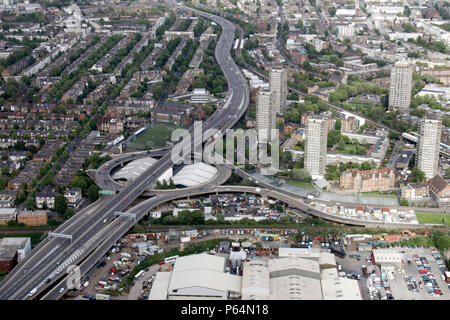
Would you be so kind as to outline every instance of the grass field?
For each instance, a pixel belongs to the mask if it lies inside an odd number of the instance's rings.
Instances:
[[[314,188],[311,183],[299,181],[289,180],[288,179],[287,183],[293,185],[293,186],[297,186],[308,189],[312,189],[313,190]]]
[[[416,212],[416,215],[420,224],[443,224],[443,218],[444,220],[444,225],[449,225],[450,227],[450,215],[448,214],[436,214],[420,212]]]
[[[173,131],[179,127],[172,125],[156,125],[151,128],[147,130],[139,136],[134,140],[133,140],[131,144],[135,144],[140,145],[145,148],[150,149],[165,147],[167,141],[171,142],[171,136]]]
[[[31,245],[33,246],[39,243],[43,234],[43,232],[26,232],[28,233],[23,233],[9,234],[11,233],[0,234],[0,239],[6,237],[30,237]]]
[[[368,102],[357,100],[353,100],[349,102],[351,104],[355,106],[365,107],[366,108],[371,107],[375,104],[374,103]]]
[[[392,198],[396,198],[398,197],[396,193],[383,193],[378,191],[375,191],[371,192],[364,192],[360,193],[361,195],[368,196],[381,197]]]

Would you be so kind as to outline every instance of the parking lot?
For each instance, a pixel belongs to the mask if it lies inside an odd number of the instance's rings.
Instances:
[[[347,273],[345,274],[350,275],[353,273],[360,276],[359,282],[363,299],[365,300],[369,300],[369,290],[367,284],[367,279],[364,275],[362,269],[363,264],[370,270],[368,271],[374,270],[376,274],[379,274],[379,268],[373,265],[371,261],[365,259],[370,259],[370,251],[366,252],[351,251],[347,251],[347,256],[343,259],[336,256],[337,263],[341,265],[341,271]],[[354,255],[359,255],[360,257],[358,261],[356,258],[349,258]]]
[[[395,298],[395,299],[406,300],[450,300],[450,291],[446,282],[441,277],[442,273],[439,269],[437,260],[433,257],[431,249],[427,248],[422,248],[408,249],[400,248],[399,251],[405,251],[404,256],[404,260],[405,262],[403,266],[405,273],[394,273],[394,280],[390,280],[392,292]],[[420,257],[425,257],[426,261],[429,265],[429,268],[433,276],[429,276],[423,275],[430,280],[431,286],[429,288],[430,293],[428,293],[426,284],[419,271],[420,270],[425,270],[422,268],[418,268],[414,258],[414,256],[419,256],[418,260],[421,264]],[[418,286],[421,282],[423,284],[417,289],[418,293],[413,292],[416,290],[409,290],[404,276],[413,277]],[[436,295],[435,292],[436,288],[442,292],[442,295]],[[408,259],[411,259],[411,264],[407,263]],[[434,282],[435,288],[432,288]],[[435,278],[433,282],[432,277]]]
[[[393,277],[380,282],[380,287],[383,292],[390,293],[395,300],[450,300],[450,290],[447,283],[442,278],[442,270],[439,269],[438,264],[443,264],[442,260],[438,260],[434,257],[430,248],[391,248],[391,250],[399,250],[403,255],[403,271],[399,272],[396,269]],[[347,256],[343,259],[337,257],[337,262],[341,265],[341,269],[348,277],[353,273],[360,276],[360,286],[364,300],[370,299],[368,278],[364,277],[362,266],[365,265],[368,269],[368,273],[374,271],[377,276],[381,277],[379,266],[373,265],[371,261],[367,260],[370,256],[371,252],[347,251]],[[360,255],[359,262],[353,255]],[[408,264],[408,259],[412,260]],[[442,295],[436,293],[440,291]],[[420,259],[421,257],[426,259]]]

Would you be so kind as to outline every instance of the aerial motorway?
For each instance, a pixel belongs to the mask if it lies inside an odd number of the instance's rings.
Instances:
[[[250,192],[267,195],[285,202],[289,205],[297,207],[313,215],[332,220],[336,218],[316,210],[308,205],[305,197],[290,193],[262,181],[255,181],[259,186],[254,188],[219,186],[228,175],[232,171],[244,178],[251,178],[248,174],[230,164],[221,165],[217,179],[195,188],[178,189],[156,194],[151,198],[133,206],[133,201],[155,185],[158,178],[173,165],[170,147],[136,155],[126,155],[117,159],[108,167],[101,167],[96,173],[96,179],[102,188],[114,190],[112,194],[103,196],[97,201],[79,212],[51,233],[22,260],[0,284],[0,300],[9,300],[48,299],[53,300],[61,298],[71,287],[73,276],[70,272],[75,265],[81,276],[87,273],[134,224],[159,205],[171,200],[215,192]],[[220,26],[222,31],[215,49],[215,57],[227,80],[228,90],[224,104],[203,124],[203,134],[197,137],[191,129],[191,140],[184,139],[172,147],[181,150],[196,150],[193,147],[209,142],[219,129],[222,132],[233,127],[245,114],[249,103],[249,88],[246,80],[231,56],[231,49],[233,45],[236,27],[225,18],[178,4],[174,1],[168,0],[167,5],[178,10],[187,11],[211,20]],[[160,159],[126,186],[121,186],[108,179],[111,169],[122,161],[132,160],[139,156],[154,156]],[[339,223],[357,224],[357,221],[338,220]]]
[[[83,266],[81,273],[85,272],[91,268],[101,256],[105,254],[112,244],[118,240],[141,218],[164,198],[171,199],[173,195],[155,197],[154,203],[146,202],[145,206],[132,209],[144,208],[143,211],[124,213],[135,199],[156,182],[158,178],[172,166],[171,154],[167,152],[151,167],[127,186],[123,188],[116,194],[103,196],[96,202],[75,215],[58,228],[35,248],[2,282],[0,288],[0,299],[9,300],[39,299],[44,296],[56,299],[63,295],[68,289],[64,279],[68,268],[76,265]],[[193,136],[190,142],[185,138],[175,146],[181,150],[191,148],[208,140],[215,134],[215,130],[225,130],[234,126],[246,112],[249,101],[249,92],[246,80],[233,60],[230,51],[234,39],[235,29],[232,23],[225,19],[208,13],[184,7],[171,1],[170,5],[177,6],[181,10],[189,10],[212,21],[221,26],[222,32],[215,49],[215,57],[217,62],[221,67],[228,83],[228,90],[224,107],[218,109],[203,125],[204,134],[199,137]],[[186,191],[180,190],[180,197],[186,195]]]

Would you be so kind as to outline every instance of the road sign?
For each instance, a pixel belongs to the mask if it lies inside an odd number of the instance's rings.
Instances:
[[[72,235],[59,233],[51,232],[49,232],[48,235],[49,240],[51,240],[52,237],[57,237],[61,238],[70,239],[70,240],[72,244]]]
[[[116,194],[114,193],[116,192],[109,190],[101,190],[100,189],[99,194],[110,195]]]

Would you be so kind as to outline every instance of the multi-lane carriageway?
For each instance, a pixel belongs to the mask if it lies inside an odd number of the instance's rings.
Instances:
[[[83,265],[82,274],[93,266],[98,254],[102,255],[107,252],[108,248],[133,226],[135,220],[128,217],[122,216],[115,217],[115,213],[125,211],[134,200],[150,186],[155,183],[156,179],[172,165],[170,153],[167,153],[154,165],[117,194],[112,196],[105,196],[89,207],[83,210],[55,230],[54,232],[71,235],[72,239],[57,238],[47,239],[43,241],[2,281],[0,289],[0,299],[30,299],[39,298],[48,287],[55,286],[44,296],[49,297],[58,297],[67,291],[66,284],[61,282],[69,265]],[[229,89],[224,107],[219,110],[203,124],[203,137],[191,139],[190,143],[185,140],[177,144],[174,148],[184,149],[201,144],[217,132],[213,129],[225,130],[234,126],[245,113],[249,102],[249,90],[245,79],[231,57],[230,52],[234,37],[235,27],[227,20],[213,15],[192,9],[184,8],[199,15],[212,20],[223,28],[215,50],[215,57],[221,67],[228,82]],[[174,197],[170,195],[151,199],[144,205],[145,210],[160,202],[165,197]],[[144,214],[137,211],[136,220],[140,219]],[[132,212],[143,206],[133,208]]]

